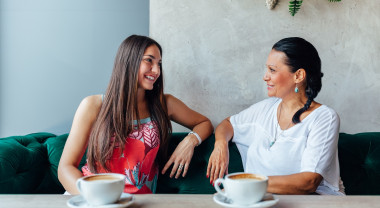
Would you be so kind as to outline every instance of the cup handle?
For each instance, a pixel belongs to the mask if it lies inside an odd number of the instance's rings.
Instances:
[[[81,193],[82,192],[81,189],[81,185],[80,185],[82,180],[80,179],[79,178],[76,182],[76,186],[79,192]]]
[[[224,182],[225,180],[221,178],[219,178],[215,181],[214,186],[214,187],[218,193],[225,197],[227,197],[227,193],[226,195],[225,191],[222,191],[219,186],[221,185],[219,184],[224,184]]]

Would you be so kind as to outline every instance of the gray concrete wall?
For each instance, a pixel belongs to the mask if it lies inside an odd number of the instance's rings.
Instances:
[[[0,0],[0,137],[25,134],[44,131],[59,134],[69,132],[74,114],[81,100],[88,95],[104,93],[113,67],[113,61],[120,43],[128,36],[132,34],[149,35],[149,0],[53,0]]]
[[[209,117],[215,126],[224,118],[234,114],[267,97],[263,77],[266,58],[273,44],[282,38],[292,36],[300,36],[312,42],[319,52],[322,60],[322,69],[325,75],[323,79],[323,87],[316,100],[335,109],[341,117],[341,131],[351,133],[370,131],[380,131],[380,11],[380,5],[378,0],[346,0],[336,3],[331,3],[326,0],[310,0],[304,1],[300,11],[293,17],[288,12],[288,1],[281,0],[274,10],[267,10],[264,0],[151,0],[150,5],[150,35],[163,45],[163,66],[165,71],[166,91],[182,99],[185,103]],[[185,129],[175,126],[177,132]]]

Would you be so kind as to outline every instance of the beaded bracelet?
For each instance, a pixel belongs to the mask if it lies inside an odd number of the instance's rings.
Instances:
[[[199,135],[195,132],[192,131],[188,133],[188,135],[192,134],[195,135],[198,140],[198,145],[196,146],[199,146],[202,142],[202,141]]]

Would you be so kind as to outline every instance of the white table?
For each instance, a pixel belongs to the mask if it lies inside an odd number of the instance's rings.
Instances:
[[[280,208],[328,208],[332,207],[353,208],[380,208],[380,196],[331,196],[309,195],[277,195],[279,202],[273,207]],[[135,195],[135,203],[128,207],[135,208],[186,208],[188,207],[219,208],[223,207],[213,202],[213,195],[194,195],[172,194],[148,194],[146,195]],[[0,208],[67,208],[66,201],[75,196],[59,195],[9,195],[5,194],[0,196]]]

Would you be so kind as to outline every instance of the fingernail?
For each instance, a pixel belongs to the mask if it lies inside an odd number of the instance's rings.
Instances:
[[[207,178],[209,178],[209,175],[206,175]]]

